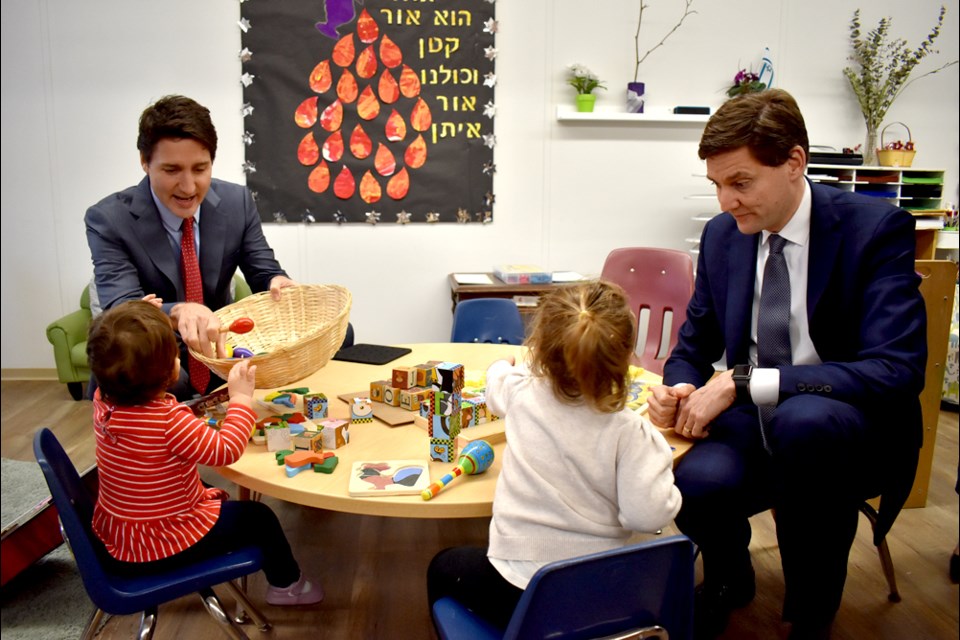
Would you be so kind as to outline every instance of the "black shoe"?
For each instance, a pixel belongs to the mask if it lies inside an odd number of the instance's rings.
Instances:
[[[717,581],[705,581],[696,588],[694,596],[694,635],[697,640],[703,640],[717,637],[724,631],[731,612],[750,603],[755,598],[755,577],[752,568],[742,579],[725,583]]]
[[[810,624],[794,623],[787,640],[828,640],[831,636],[831,630],[832,622],[823,624]]]
[[[956,583],[960,582],[960,555],[956,552],[952,554],[950,561],[950,575],[952,582],[956,584]]]

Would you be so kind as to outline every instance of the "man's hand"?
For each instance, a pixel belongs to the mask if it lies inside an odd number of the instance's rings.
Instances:
[[[246,359],[240,359],[230,370],[227,381],[229,394],[231,402],[236,402],[241,403],[247,406],[252,406],[255,383],[256,365],[250,365]]]
[[[216,343],[216,357],[225,358],[225,334],[220,332],[221,323],[219,319],[209,308],[201,304],[187,302],[175,305],[171,310],[171,318],[185,344],[208,357],[214,357],[214,349],[212,345]]]
[[[279,301],[281,297],[281,289],[297,285],[296,282],[283,275],[279,275],[272,278],[270,284],[270,289],[271,298],[275,301]]]
[[[651,395],[648,400],[648,416],[655,426],[662,428],[670,428],[674,427],[681,401],[695,391],[695,387],[689,383],[677,386],[656,385],[651,388]]]
[[[680,405],[680,410],[676,417],[674,428],[676,433],[688,438],[701,439],[708,436],[710,425],[717,416],[733,404],[736,398],[735,386],[732,377],[732,370],[728,370],[712,378],[707,384],[690,394]]]

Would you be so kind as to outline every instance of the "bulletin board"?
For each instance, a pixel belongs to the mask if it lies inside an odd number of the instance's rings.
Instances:
[[[263,222],[352,223],[489,223],[493,221],[494,180],[496,56],[494,0],[329,0],[314,2],[299,0],[246,0],[240,4],[241,52],[245,157],[244,170]]]

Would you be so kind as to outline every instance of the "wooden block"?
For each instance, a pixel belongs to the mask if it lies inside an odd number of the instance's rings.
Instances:
[[[368,398],[364,397],[356,397],[351,404],[351,423],[368,423],[373,421],[373,409],[372,404]]]
[[[400,405],[400,389],[392,386],[388,386],[383,388],[383,403],[390,406],[399,407]]]
[[[419,411],[423,399],[427,394],[427,390],[417,387],[413,387],[413,388],[400,391],[400,408],[410,411]]]
[[[313,467],[314,472],[320,473],[331,474],[336,468],[339,462],[339,458],[331,455],[331,456],[325,459],[323,463],[319,464],[314,464]]]
[[[455,439],[433,438],[429,438],[429,449],[430,459],[434,461],[445,462],[456,462],[458,451],[457,441]]]
[[[460,394],[464,387],[464,379],[465,375],[464,368],[461,364],[445,362],[437,365],[436,369],[438,378],[436,385],[441,391]]]
[[[415,413],[400,408],[399,406],[395,407],[381,403],[375,403],[373,406],[373,416],[391,427],[407,424],[410,424],[413,420]],[[354,397],[368,393],[365,391],[358,391],[358,392],[339,394],[337,397],[347,403],[351,403]]]
[[[374,402],[384,402],[384,388],[391,386],[391,381],[387,380],[379,380],[370,382],[370,399]]]
[[[303,395],[304,412],[307,418],[314,420],[325,419],[328,415],[328,400],[326,395],[322,393],[312,393]]]
[[[417,378],[416,369],[413,367],[398,367],[393,369],[392,374],[392,386],[398,389],[408,389],[417,385]]]
[[[343,446],[349,442],[349,424],[346,420],[329,419],[321,423],[322,429],[321,433],[323,448],[327,450],[336,449]]]
[[[267,440],[267,450],[273,452],[294,448],[292,442],[289,426],[284,423],[280,425],[267,426],[264,430]]]

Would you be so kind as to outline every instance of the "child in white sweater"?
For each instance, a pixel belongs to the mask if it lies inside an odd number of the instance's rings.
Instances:
[[[528,342],[528,363],[519,365],[503,359],[492,364],[487,373],[487,403],[493,412],[506,417],[507,445],[494,499],[488,548],[462,547],[443,550],[434,557],[428,570],[428,595],[430,606],[438,599],[450,595],[500,628],[505,628],[523,591],[533,574],[546,563],[623,546],[634,531],[655,532],[670,523],[680,508],[681,496],[673,482],[671,449],[657,429],[625,406],[629,386],[627,376],[634,343],[635,321],[622,288],[602,281],[561,288],[542,298]]]

